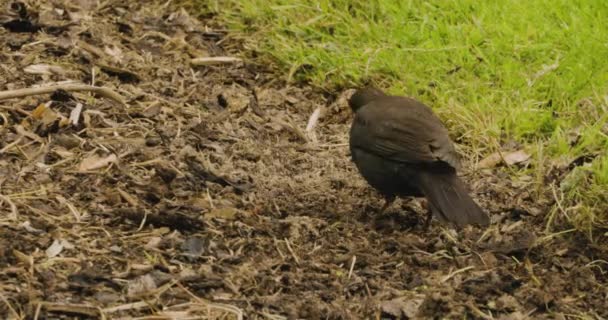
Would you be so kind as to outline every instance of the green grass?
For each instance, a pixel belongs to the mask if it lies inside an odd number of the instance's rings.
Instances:
[[[569,185],[555,188],[561,206],[548,216],[548,223],[554,223],[556,216],[564,218],[575,227],[591,235],[593,229],[600,232],[608,226],[608,137],[608,1],[536,0],[531,1],[369,0],[238,0],[208,1],[198,0],[230,27],[247,36],[248,46],[271,57],[284,67],[286,79],[308,81],[317,86],[337,90],[370,81],[395,93],[413,96],[432,106],[446,122],[452,133],[482,157],[498,149],[511,139],[522,143],[535,159],[532,166],[514,173],[536,175],[536,189],[547,191],[543,178],[554,166],[563,165],[580,156],[598,154],[590,165],[576,169],[568,179]]]

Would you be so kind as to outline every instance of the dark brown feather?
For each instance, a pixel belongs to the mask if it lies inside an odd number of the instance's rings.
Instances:
[[[375,88],[357,90],[349,102],[355,116],[350,133],[350,147],[353,160],[364,178],[375,188],[387,198],[398,196],[424,196],[428,198],[434,215],[440,220],[462,226],[468,224],[488,225],[489,221],[488,217],[469,195],[465,186],[456,174],[459,164],[458,156],[445,128],[440,120],[429,107],[411,98],[386,95]]]

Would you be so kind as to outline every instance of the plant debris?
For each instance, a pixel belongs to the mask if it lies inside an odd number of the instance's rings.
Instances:
[[[0,31],[3,51],[0,55],[0,246],[0,317],[5,318],[162,318],[247,319],[478,318],[568,318],[575,314],[598,319],[608,317],[605,303],[608,292],[606,247],[544,233],[543,213],[548,213],[552,199],[532,196],[525,181],[512,179],[497,168],[467,175],[477,201],[492,214],[493,226],[486,231],[469,228],[456,232],[434,223],[427,232],[416,222],[424,215],[419,206],[405,201],[381,220],[395,220],[392,224],[375,224],[370,217],[382,201],[361,179],[350,160],[347,146],[350,111],[343,98],[332,101],[313,87],[284,83],[282,73],[247,59],[248,51],[212,21],[199,21],[167,2],[75,1],[1,3],[13,10]],[[519,153],[513,163],[526,160]]]

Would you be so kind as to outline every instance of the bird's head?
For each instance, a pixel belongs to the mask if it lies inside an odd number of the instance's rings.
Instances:
[[[377,98],[385,96],[385,93],[378,89],[374,87],[366,87],[357,90],[350,98],[348,102],[353,112],[356,112],[360,108],[365,105]]]

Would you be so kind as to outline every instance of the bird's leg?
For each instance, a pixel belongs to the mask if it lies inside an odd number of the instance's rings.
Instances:
[[[384,213],[393,202],[395,201],[396,197],[393,195],[389,195],[384,197],[385,199],[385,203],[378,213],[381,215],[385,214]]]
[[[428,230],[431,224],[432,219],[433,215],[433,212],[431,208],[428,204],[426,199],[422,199],[420,203],[421,207],[426,210],[427,210],[427,215],[424,224],[424,229],[427,230]]]
[[[432,210],[428,210],[427,216],[425,220],[424,227],[425,230],[428,230],[430,227],[432,219],[433,214]]]

